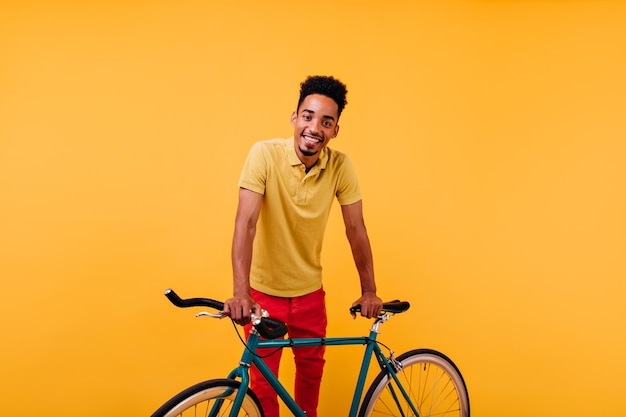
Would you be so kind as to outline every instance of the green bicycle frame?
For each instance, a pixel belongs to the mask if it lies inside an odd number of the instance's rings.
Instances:
[[[241,378],[239,390],[234,401],[230,416],[236,417],[249,386],[249,369],[251,365],[255,365],[266,380],[293,414],[297,417],[307,417],[289,393],[260,357],[256,355],[257,348],[294,348],[310,346],[333,346],[366,345],[365,351],[350,409],[349,417],[356,417],[362,397],[366,379],[372,357],[375,356],[382,371],[386,371],[395,382],[402,396],[410,406],[414,415],[419,417],[417,410],[409,396],[397,377],[395,368],[383,354],[376,340],[378,332],[376,323],[367,337],[310,338],[294,339],[262,340],[255,329],[250,333],[247,344],[238,367],[231,372],[228,377],[230,379]],[[218,401],[209,416],[214,416],[222,405]]]

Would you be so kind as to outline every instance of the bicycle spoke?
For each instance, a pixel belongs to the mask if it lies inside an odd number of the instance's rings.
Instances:
[[[396,375],[401,386],[397,386],[395,380],[385,373],[380,374],[374,382],[367,393],[359,417],[398,416],[416,417],[415,409],[421,417],[469,417],[469,405],[464,383],[455,366],[446,358],[442,355],[433,351],[420,350],[403,355],[402,370]],[[402,393],[402,389],[406,393],[406,397]]]
[[[239,391],[240,382],[233,380],[224,379],[207,381],[196,385],[182,392],[167,403],[152,416],[165,417],[218,417],[229,416],[234,406],[234,401]],[[242,407],[239,411],[238,416],[243,417],[261,417],[261,407],[259,401],[252,391],[247,391],[243,399]]]

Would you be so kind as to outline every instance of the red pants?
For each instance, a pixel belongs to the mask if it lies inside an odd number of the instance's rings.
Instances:
[[[253,299],[264,309],[269,312],[270,317],[283,321],[287,324],[289,331],[288,336],[292,338],[302,338],[325,337],[327,322],[325,306],[325,292],[321,289],[303,296],[290,298],[277,297],[264,294],[253,289],[251,293]],[[301,409],[306,412],[307,417],[317,417],[317,409],[322,375],[325,362],[324,358],[325,346],[319,347],[298,347],[292,349],[294,354],[296,371],[294,393],[294,399]],[[254,366],[251,369],[251,388],[258,397],[264,410],[265,417],[279,417],[279,406],[276,394]],[[280,361],[282,350],[264,359],[274,375],[278,375]],[[264,356],[274,351],[274,348],[257,349],[259,356]],[[250,325],[245,329],[249,331]]]

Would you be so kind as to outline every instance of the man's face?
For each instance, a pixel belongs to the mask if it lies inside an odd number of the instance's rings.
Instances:
[[[313,94],[306,97],[300,105],[297,111],[292,114],[291,119],[291,123],[294,128],[294,137],[296,152],[303,163],[308,167],[316,162],[322,149],[327,145],[331,138],[336,137],[339,131],[338,118],[338,105],[334,100],[326,96],[318,94]]]

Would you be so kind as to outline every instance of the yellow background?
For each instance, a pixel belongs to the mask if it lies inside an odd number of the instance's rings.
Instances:
[[[237,363],[240,347],[229,323],[193,318],[193,312],[173,308],[161,294],[170,285],[184,297],[201,296],[223,299],[231,295],[230,246],[240,168],[250,145],[257,140],[290,135],[289,117],[296,104],[298,83],[309,74],[333,74],[347,83],[350,93],[339,136],[330,145],[349,154],[359,173],[381,297],[409,299],[413,309],[384,326],[382,340],[399,352],[418,347],[437,348],[455,359],[469,386],[474,417],[623,415],[626,338],[626,194],[625,189],[626,1],[379,1],[241,2],[179,1],[3,2],[0,11],[0,151],[1,401],[4,415],[147,416],[177,391],[206,378],[224,376]],[[359,335],[369,329],[366,320],[352,321],[345,310],[358,295],[357,278],[336,206],[328,226],[324,257],[331,335]],[[355,348],[330,349],[320,409],[322,416],[346,415],[360,351]]]

